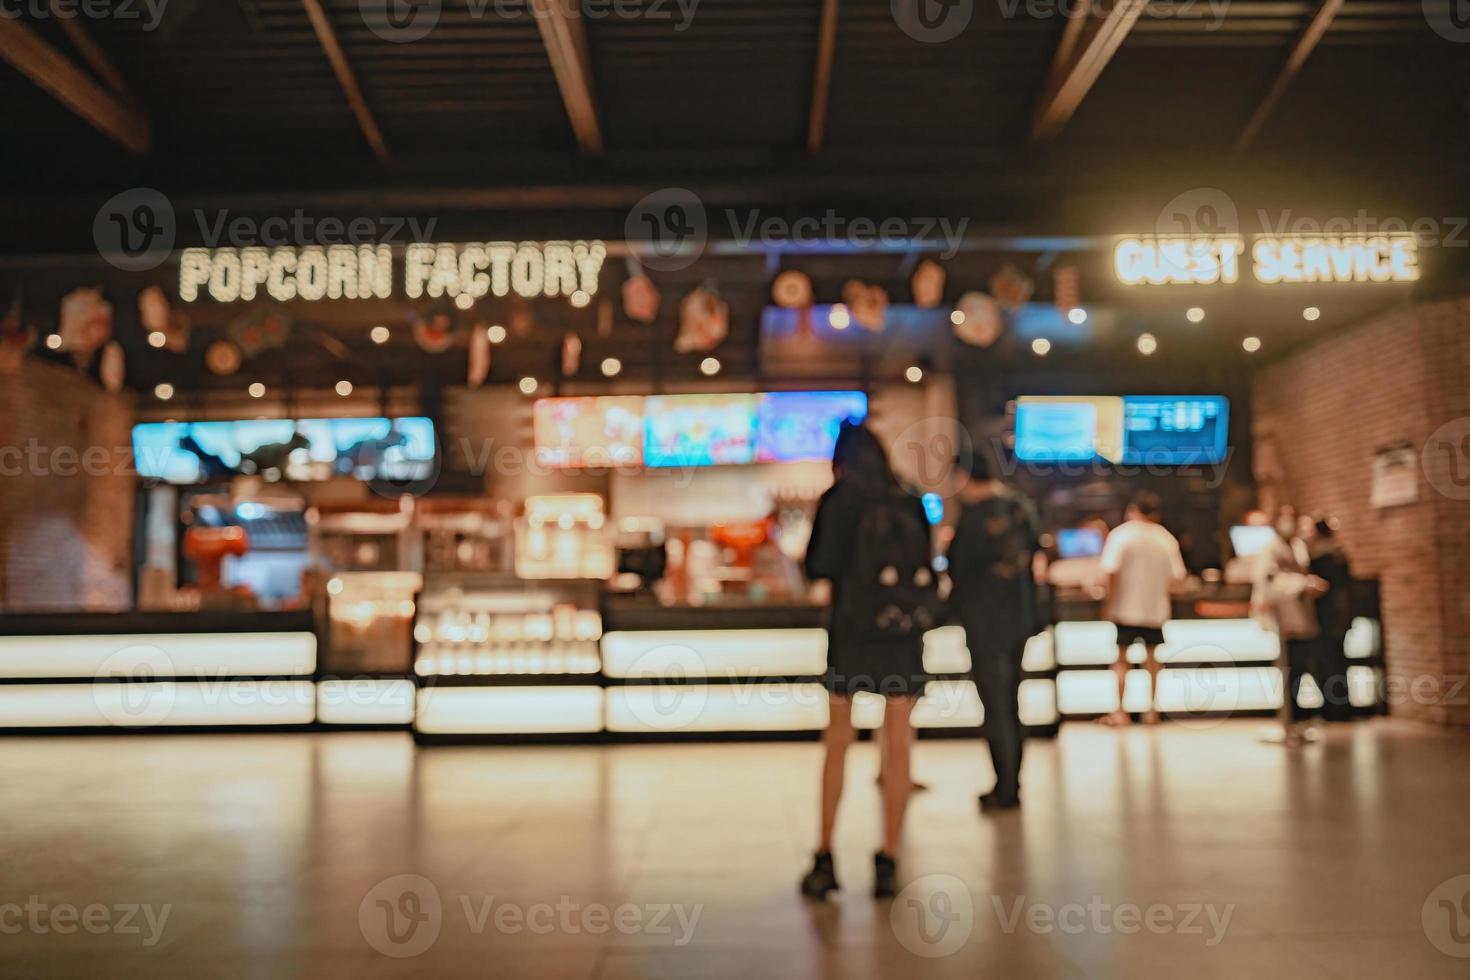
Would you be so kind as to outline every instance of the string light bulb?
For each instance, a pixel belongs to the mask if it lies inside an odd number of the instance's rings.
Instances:
[[[716,357],[707,357],[700,362],[700,372],[707,376],[713,376],[719,373],[721,369],[721,363]]]
[[[370,338],[373,343],[380,345],[386,344],[390,337],[390,331],[388,327],[380,324],[372,328],[370,332]]]
[[[528,396],[533,394],[537,391],[539,384],[536,378],[529,376],[525,376],[520,379],[519,384],[519,389],[523,394]]]
[[[619,374],[622,368],[620,360],[614,357],[608,357],[603,360],[601,364],[601,370],[605,377],[613,377]]]
[[[1201,307],[1190,307],[1186,312],[1186,319],[1192,323],[1199,323],[1203,321],[1205,317],[1205,310]]]
[[[1052,345],[1050,341],[1046,338],[1037,338],[1032,341],[1031,348],[1034,354],[1038,356],[1045,356],[1050,352]]]
[[[1145,333],[1140,335],[1137,341],[1137,348],[1140,353],[1145,356],[1150,356],[1155,353],[1158,347],[1158,343],[1156,339],[1152,334]]]
[[[165,382],[155,386],[154,391],[155,397],[162,401],[168,401],[174,396],[175,390],[173,385]]]

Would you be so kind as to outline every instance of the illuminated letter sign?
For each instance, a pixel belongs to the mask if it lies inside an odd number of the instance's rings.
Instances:
[[[1198,237],[1192,238],[1123,239],[1115,246],[1114,265],[1119,281],[1128,285],[1196,284],[1235,283],[1239,275],[1239,259],[1244,247],[1240,239]]]
[[[1376,236],[1364,238],[1283,238],[1269,237],[1257,239],[1252,246],[1254,276],[1262,283],[1287,283],[1412,282],[1419,278],[1417,243],[1412,236]]]
[[[390,245],[334,245],[297,247],[193,248],[184,250],[180,261],[179,294],[181,301],[196,302],[205,294],[218,303],[248,302],[262,296],[277,301],[339,299],[390,299],[395,293],[395,261]],[[569,297],[579,306],[596,294],[606,253],[604,242],[571,242],[529,243],[413,244],[405,247],[402,261],[403,293],[409,299],[469,296],[472,300],[488,296]]]
[[[1255,239],[1250,250],[1253,277],[1262,284],[1299,283],[1412,282],[1420,278],[1416,240],[1411,236],[1374,236],[1354,238],[1269,236]],[[1125,285],[1208,284],[1237,282],[1244,246],[1241,239],[1232,237],[1158,238],[1121,238],[1114,247],[1114,270],[1119,281]]]

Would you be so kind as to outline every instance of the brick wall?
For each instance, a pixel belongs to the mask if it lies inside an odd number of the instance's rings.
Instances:
[[[131,607],[131,553],[134,501],[129,449],[132,414],[128,398],[106,394],[93,380],[72,368],[31,359],[15,373],[0,374],[0,610],[117,610]]]
[[[1347,331],[1262,371],[1254,388],[1255,467],[1264,506],[1293,502],[1299,509],[1335,514],[1356,575],[1380,579],[1392,714],[1443,723],[1470,724],[1470,566],[1470,498],[1470,467],[1470,298],[1400,309]],[[1419,500],[1403,506],[1375,510],[1369,501],[1375,451],[1399,443],[1409,443],[1419,457]]]

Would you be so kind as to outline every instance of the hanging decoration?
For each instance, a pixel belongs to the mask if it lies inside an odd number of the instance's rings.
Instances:
[[[797,270],[785,270],[775,277],[771,290],[772,299],[779,307],[798,310],[797,334],[805,338],[812,334],[813,287],[809,276]]]
[[[916,268],[911,278],[911,289],[914,305],[927,309],[936,307],[942,302],[946,276],[944,269],[938,262],[932,259],[923,259]]]
[[[293,322],[291,316],[281,306],[265,305],[249,310],[232,321],[227,328],[228,333],[244,357],[252,357],[264,350],[278,348],[284,345],[291,332]]]
[[[205,365],[214,374],[220,376],[230,376],[238,371],[243,361],[243,355],[238,346],[227,340],[220,340],[212,343],[205,351]]]
[[[18,291],[9,308],[0,321],[0,373],[12,373],[18,370],[26,355],[35,344],[37,333],[33,325],[24,323],[22,298]]]
[[[1077,268],[1069,264],[1055,266],[1053,273],[1053,291],[1056,307],[1064,316],[1080,306],[1080,282]]]
[[[719,295],[717,285],[711,280],[707,280],[704,284],[696,288],[685,297],[680,306],[680,328],[674,343],[675,351],[681,353],[709,351],[719,345],[728,335],[728,306]]]
[[[579,337],[574,333],[568,333],[563,339],[560,358],[561,373],[563,377],[572,377],[576,375],[579,369],[583,346]]]
[[[122,389],[125,379],[125,358],[123,349],[120,343],[113,339],[103,349],[99,366],[99,377],[105,390],[111,393],[117,393]]]
[[[523,337],[530,334],[534,323],[533,313],[529,302],[518,296],[511,300],[508,316],[510,331],[517,336]]]
[[[446,352],[455,342],[455,324],[453,316],[447,312],[440,310],[425,315],[414,313],[411,324],[411,331],[415,342],[419,348],[427,353],[436,354]]]
[[[59,329],[62,340],[62,349],[68,351],[79,366],[90,365],[92,355],[110,339],[112,331],[112,306],[104,299],[100,290],[92,287],[85,287],[74,290],[62,299]]]
[[[467,382],[468,387],[473,390],[478,388],[488,379],[491,363],[491,346],[488,336],[488,327],[483,324],[477,324],[470,334]]]
[[[959,339],[968,344],[983,348],[991,347],[1000,337],[1003,327],[1002,315],[998,303],[988,294],[978,291],[968,291],[961,296],[957,305],[954,332]]]
[[[636,257],[630,254],[627,259],[628,277],[622,284],[621,291],[624,311],[630,320],[643,323],[651,323],[656,319],[661,301],[661,297],[657,288],[644,272]]]
[[[138,296],[139,319],[146,333],[161,333],[164,338],[163,348],[174,353],[182,353],[187,350],[193,323],[185,312],[173,309],[163,289],[155,285],[144,289]]]
[[[811,307],[813,299],[813,289],[811,280],[805,273],[789,268],[777,275],[772,284],[772,299],[780,307],[790,309],[799,309]]]
[[[888,301],[887,293],[881,287],[864,283],[858,280],[849,280],[843,287],[842,300],[848,308],[853,321],[866,330],[873,332],[879,332],[884,328]]]
[[[1013,264],[1007,263],[991,277],[989,282],[991,293],[1002,310],[1012,313],[1019,311],[1029,300],[1034,291],[1034,282]]]

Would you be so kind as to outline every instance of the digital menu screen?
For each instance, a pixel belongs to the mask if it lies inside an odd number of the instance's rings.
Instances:
[[[221,481],[245,474],[301,481],[323,480],[342,475],[367,480],[417,480],[432,472],[438,451],[433,423],[424,417],[376,418],[295,419],[146,423],[133,427],[134,463],[140,477],[181,484]]]
[[[643,460],[644,423],[642,398],[635,396],[621,397],[585,397],[540,399],[534,405],[534,430],[535,458],[540,465],[556,468],[575,468],[640,465]]]
[[[830,459],[842,421],[866,419],[868,409],[867,395],[859,391],[806,391],[756,394],[689,394],[646,396],[549,398],[538,400],[534,407],[535,458],[541,465],[558,468],[645,465],[651,467],[696,466]]]
[[[868,407],[866,394],[859,391],[824,391],[820,392],[779,392],[760,395],[757,411],[756,460],[762,462],[779,462],[830,459],[841,424],[847,420],[860,421],[866,418]]]
[[[644,463],[650,467],[697,466],[750,463],[755,459],[756,396],[752,394],[649,396],[644,401]]]
[[[1225,459],[1228,447],[1228,400],[1221,396],[1042,396],[1018,398],[1015,427],[1016,456],[1022,461],[1051,463],[1104,461],[1127,465],[1184,465],[1214,463]]]

